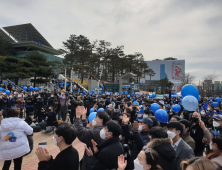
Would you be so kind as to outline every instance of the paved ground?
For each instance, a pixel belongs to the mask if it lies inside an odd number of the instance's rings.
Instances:
[[[33,140],[34,138],[34,147],[32,152],[28,155],[23,158],[22,169],[23,170],[37,170],[39,160],[38,162],[38,159],[36,155],[35,156],[35,151],[38,146],[38,143],[43,142],[47,142],[47,148],[51,156],[52,155],[55,159],[55,157],[59,152],[58,146],[54,145],[52,137],[53,137],[53,133],[47,134],[41,134],[41,132],[37,132],[39,133],[34,133]],[[77,139],[72,144],[74,148],[76,148],[79,153],[79,157],[81,161],[82,158],[85,150],[84,145],[84,144]],[[10,170],[14,170],[14,165],[12,162],[10,169]],[[0,169],[2,169],[3,163],[5,162],[0,161]]]

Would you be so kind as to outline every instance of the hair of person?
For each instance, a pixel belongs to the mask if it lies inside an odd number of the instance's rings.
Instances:
[[[129,114],[131,113],[131,109],[130,108],[126,108],[126,113],[130,113]]]
[[[103,107],[102,103],[99,103],[98,106],[98,108],[103,108]]]
[[[217,144],[218,149],[222,151],[222,135],[221,134],[216,136],[215,135],[212,139],[212,142]]]
[[[180,135],[182,134],[183,130],[183,126],[180,122],[176,121],[174,122],[170,122],[167,124],[167,128],[170,129],[174,129],[175,128],[177,132],[179,130],[181,132]]]
[[[99,118],[99,119],[103,119],[103,125],[105,125],[107,121],[108,122],[110,119],[110,117],[107,112],[103,111],[99,111],[101,112],[98,112],[96,116],[100,117]]]
[[[151,148],[146,148],[150,151],[148,153],[144,151],[146,156],[146,160],[147,164],[151,165],[151,169],[149,170],[154,170],[159,169],[157,170],[162,170],[162,168],[158,165],[159,159],[159,155],[155,150]]]
[[[111,120],[107,122],[106,122],[105,126],[107,127],[108,131],[108,132],[112,132],[114,138],[115,137],[119,137],[119,136],[121,132],[121,127],[117,121]]]
[[[183,161],[181,162],[181,166],[182,170],[186,170],[188,166],[191,166],[193,170],[217,170],[217,168],[218,166],[209,160],[209,159],[201,157],[195,157],[190,159],[189,159],[185,161]]]
[[[76,139],[77,135],[77,132],[74,126],[72,125],[67,124],[69,123],[61,123],[57,128],[55,131],[55,132],[58,136],[62,136],[63,137],[66,144],[68,145],[72,144],[72,142]]]
[[[52,108],[50,109],[53,109],[53,106],[52,105],[48,106]]]
[[[10,108],[7,113],[7,117],[18,117],[19,113],[20,112],[12,108]]]
[[[30,111],[29,116],[34,115],[34,112],[31,112]]]
[[[153,127],[149,130],[149,135],[153,136],[151,137],[154,138],[168,138],[168,134],[167,133],[164,129],[164,128],[157,126]]]
[[[182,120],[181,119],[178,115],[175,115],[171,117],[174,118],[178,121]]]
[[[180,120],[180,123],[186,126],[185,127],[185,128],[189,127],[188,131],[186,132],[190,132],[190,128],[191,124],[188,120],[184,119]]]
[[[153,123],[152,127],[159,126],[157,119],[156,120],[155,116],[149,116],[149,117],[153,122]]]

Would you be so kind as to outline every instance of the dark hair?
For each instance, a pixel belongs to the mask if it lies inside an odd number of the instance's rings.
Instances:
[[[130,108],[126,108],[126,112],[130,114],[131,113],[131,109]]]
[[[186,132],[190,132],[190,128],[191,124],[188,120],[183,119],[179,121],[181,122],[180,123],[185,125],[185,128],[189,127],[188,131]]]
[[[107,121],[108,122],[110,119],[110,118],[108,114],[106,113],[108,112],[103,111],[99,111],[101,112],[98,112],[96,116],[100,117],[99,118],[99,119],[103,119],[103,125],[105,125]]]
[[[159,126],[157,119],[153,116],[149,116],[149,117],[153,122],[153,126],[151,127]]]
[[[164,129],[164,128],[157,126],[153,127],[149,130],[149,135],[153,136],[151,137],[154,138],[168,138],[168,134],[167,133]]]
[[[145,151],[146,159],[147,164],[150,164],[151,166],[151,170],[157,170],[155,169],[161,170],[162,168],[158,165],[159,159],[159,155],[154,149],[150,148],[149,149],[148,147],[149,151],[147,154]]]
[[[18,117],[19,113],[20,112],[12,108],[10,108],[7,113],[7,117]]]
[[[212,138],[212,142],[217,144],[218,149],[221,150],[222,150],[222,135],[220,135],[222,134],[218,135]]]
[[[177,119],[177,121],[180,121],[181,119],[178,115],[175,115],[171,117]]]
[[[99,103],[98,106],[98,108],[103,108],[103,107],[102,103]]]
[[[69,123],[61,123],[55,131],[55,132],[58,136],[62,136],[63,137],[66,144],[68,145],[72,144],[72,142],[76,139],[77,135],[77,132],[74,126],[72,125],[67,124]]]
[[[107,127],[108,131],[108,132],[112,132],[113,133],[113,137],[118,137],[120,135],[121,131],[121,127],[118,123],[117,121],[111,120],[107,122],[106,122],[105,126]]]
[[[29,116],[34,115],[34,112],[31,112],[30,111]]]
[[[175,127],[176,131],[180,130],[181,133],[179,134],[181,135],[183,131],[183,125],[179,122],[170,122],[167,124],[167,128],[170,129],[174,129]]]

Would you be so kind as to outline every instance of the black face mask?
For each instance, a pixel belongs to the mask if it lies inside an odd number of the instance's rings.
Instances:
[[[216,111],[217,112],[219,112],[218,108]]]
[[[198,122],[199,119],[194,117],[192,117],[192,120],[194,123]]]

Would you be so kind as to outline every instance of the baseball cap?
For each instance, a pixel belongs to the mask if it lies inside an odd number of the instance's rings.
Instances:
[[[222,121],[222,115],[217,115],[213,116],[213,119],[217,120]]]
[[[140,120],[139,121],[138,119],[139,123],[144,123],[148,125],[150,127],[152,127],[153,123],[152,119],[148,118],[144,118]]]

